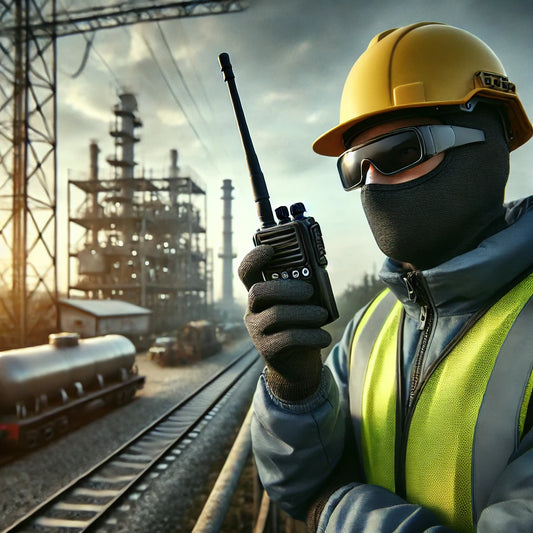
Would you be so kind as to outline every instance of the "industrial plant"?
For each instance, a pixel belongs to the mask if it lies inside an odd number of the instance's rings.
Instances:
[[[135,171],[134,147],[139,140],[136,131],[143,125],[137,113],[137,102],[134,94],[124,93],[119,96],[119,103],[113,107],[114,121],[109,133],[114,139],[115,153],[106,159],[112,170],[111,179],[101,179],[98,173],[99,148],[95,141],[90,143],[90,167],[89,178],[84,180],[69,180],[69,248],[70,260],[68,297],[98,300],[121,300],[151,311],[151,333],[174,330],[191,320],[208,317],[212,310],[212,272],[206,242],[206,188],[196,179],[181,175],[178,165],[178,151],[171,149],[168,174],[160,177],[147,177]]]

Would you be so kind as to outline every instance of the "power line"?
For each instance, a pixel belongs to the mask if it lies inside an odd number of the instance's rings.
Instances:
[[[181,111],[194,134],[208,155],[211,162],[217,170],[219,172],[212,154],[202,139],[189,117],[185,109],[179,100],[171,84],[163,70],[150,44],[144,34],[142,38],[147,48],[163,79],[173,98]]]
[[[86,42],[86,45],[84,54],[82,58],[82,61],[79,67],[75,73],[70,76],[75,79],[76,78],[81,74],[85,67],[87,63],[92,45],[94,41],[95,36],[94,32],[91,36],[90,40]]]
[[[121,91],[121,84],[118,78],[111,67],[110,66],[104,58],[93,45],[92,48],[94,52],[106,68],[111,75],[115,83],[117,90]],[[83,34],[86,40],[88,38]]]
[[[225,132],[215,131],[220,130],[215,119],[214,112],[207,92],[198,71],[195,66],[195,62],[191,60],[193,53],[191,50],[190,42],[187,36],[186,28],[181,19],[178,19],[177,22],[181,29],[177,33],[181,39],[186,51],[185,57],[187,57],[190,69],[193,73],[200,90],[205,106],[208,111],[209,122],[202,113],[204,121],[208,127],[209,138],[213,140],[217,135],[219,139]],[[217,143],[217,155],[223,157],[227,161],[231,160],[230,159],[224,143]]]
[[[198,114],[207,125],[207,122],[200,109],[196,102],[195,98],[190,90],[185,78],[176,60],[170,47],[167,39],[159,22],[157,22],[157,26],[162,39],[166,49],[171,59],[175,69]]]
[[[203,83],[194,62],[189,60],[189,64],[199,86],[204,100],[206,104],[211,118],[215,115]],[[187,32],[182,20],[180,18],[175,22],[181,27],[181,31],[179,33],[186,50],[186,57],[191,58],[193,54],[191,52],[191,48],[189,40],[187,36]]]
[[[82,35],[86,42],[86,48],[80,66],[75,73],[70,75],[73,78],[78,77],[84,70],[88,60],[91,50],[94,52],[111,75],[118,90],[120,90],[121,85],[119,80],[112,68],[94,46],[95,32],[93,32],[89,38],[84,31]],[[72,21],[68,10],[62,1],[61,6],[65,15],[69,21]],[[74,23],[76,27],[78,26]]]
[[[197,102],[197,99],[192,92],[180,67],[174,56],[174,55],[161,25],[158,21],[157,25],[166,49],[173,63],[175,69],[182,83],[199,116],[207,128],[208,136],[212,141],[213,138],[212,124],[214,123],[214,119],[210,125],[201,110]],[[213,111],[206,93],[205,89],[196,69],[195,70],[193,62],[189,62],[198,83],[203,94],[206,106],[209,111],[211,118],[213,118]],[[178,34],[183,36],[185,43],[186,50],[188,50],[189,46],[184,30],[183,24],[181,24],[181,30]],[[227,153],[224,147],[221,148],[222,155],[228,159]],[[214,165],[218,173],[220,172],[215,163]],[[186,56],[190,56],[190,52],[188,52]]]

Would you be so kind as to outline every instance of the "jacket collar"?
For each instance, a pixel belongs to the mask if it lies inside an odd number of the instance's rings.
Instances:
[[[425,287],[436,310],[441,316],[473,313],[481,308],[487,301],[524,272],[533,268],[533,250],[532,241],[533,215],[533,196],[506,204],[506,228],[483,241],[477,248],[454,258],[436,267],[418,272],[423,279]],[[409,299],[404,279],[408,272],[398,262],[387,258],[380,273],[380,277],[402,303],[409,315],[418,316],[420,305]]]

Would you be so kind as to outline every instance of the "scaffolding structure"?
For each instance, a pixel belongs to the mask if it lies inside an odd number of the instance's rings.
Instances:
[[[107,159],[113,170],[114,178],[101,180],[98,175],[98,146],[93,142],[90,146],[91,161],[89,180],[69,180],[69,251],[71,263],[69,270],[69,297],[80,295],[93,299],[119,299],[150,309],[152,313],[152,332],[172,331],[190,320],[207,317],[208,311],[208,285],[210,277],[206,241],[206,194],[203,186],[196,180],[181,175],[177,164],[177,150],[170,151],[170,166],[168,175],[160,178],[135,177],[134,145],[139,139],[135,132],[142,124],[137,115],[137,102],[132,94],[119,95],[120,103],[113,108],[115,120],[110,132],[115,141],[115,154]],[[77,190],[83,193],[82,203],[74,209],[72,205]]]

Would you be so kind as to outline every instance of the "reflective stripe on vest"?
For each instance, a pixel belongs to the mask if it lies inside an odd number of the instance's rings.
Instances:
[[[374,342],[392,308],[396,304],[401,305],[390,291],[386,290],[379,294],[369,307],[359,322],[352,343],[352,350],[350,356],[350,411],[360,459],[364,456],[361,446],[361,424],[362,416],[361,409],[363,398],[362,398],[367,365]],[[358,391],[358,394],[353,394],[352,391]],[[362,461],[360,465],[364,469]]]
[[[425,381],[410,421],[405,459],[406,499],[432,509],[443,523],[460,531],[472,531],[496,481],[517,447],[532,389],[533,301],[533,275],[522,281],[490,308],[463,336]],[[350,376],[350,400],[355,431],[367,481],[395,491],[396,415],[397,403],[398,333],[401,320],[401,304],[383,294],[366,312],[357,329],[352,346]]]

